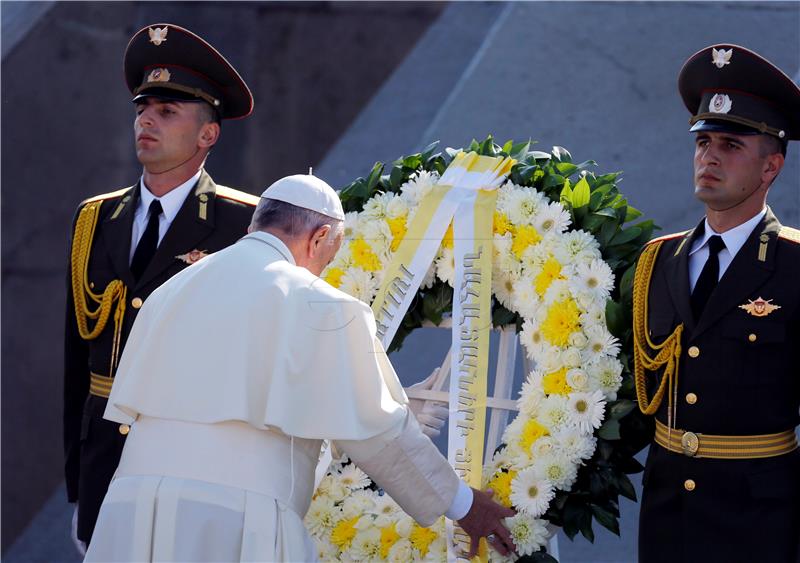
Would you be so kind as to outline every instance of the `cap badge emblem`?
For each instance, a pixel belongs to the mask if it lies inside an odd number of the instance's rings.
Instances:
[[[781,306],[772,304],[771,300],[765,300],[760,297],[754,301],[749,299],[747,304],[740,305],[739,308],[743,309],[749,314],[756,317],[764,317],[776,310],[781,308]]]
[[[150,72],[147,79],[147,82],[168,82],[171,77],[169,70],[165,68],[157,68]]]
[[[167,40],[168,27],[164,26],[163,28],[148,28],[149,39],[154,45],[159,46]]]
[[[731,110],[732,106],[732,101],[728,95],[724,94],[715,94],[711,99],[709,103],[709,112],[716,113],[727,114]]]
[[[712,48],[712,63],[720,69],[729,64],[732,56],[732,48],[727,50],[721,49]]]
[[[195,249],[185,254],[175,256],[175,258],[181,260],[187,264],[191,265],[205,257],[209,255],[206,250],[199,250]]]

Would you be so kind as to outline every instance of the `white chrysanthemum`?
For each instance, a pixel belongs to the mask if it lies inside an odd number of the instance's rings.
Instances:
[[[535,518],[523,513],[518,513],[517,515],[505,519],[504,522],[509,530],[516,547],[517,555],[530,555],[544,547],[548,539],[548,533],[545,520]]]
[[[586,348],[587,356],[593,359],[602,356],[609,356],[616,357],[620,351],[620,344],[617,338],[612,335],[606,328],[601,325],[595,325],[587,328],[586,333],[588,340]]]
[[[364,240],[377,255],[383,260],[389,252],[392,239],[391,229],[386,221],[382,220],[369,221],[361,226],[360,233]]]
[[[400,508],[395,501],[391,499],[388,495],[384,494],[385,495],[377,495],[373,497],[373,506],[367,512],[376,516],[374,524],[379,527],[383,527],[386,526],[395,520],[400,513]]]
[[[534,226],[539,233],[543,236],[553,233],[558,234],[562,233],[568,228],[571,223],[570,213],[558,202],[552,202],[546,206],[542,206],[534,221]]]
[[[381,537],[380,529],[370,524],[368,527],[358,530],[348,550],[352,558],[357,561],[370,561],[380,559]]]
[[[540,273],[544,263],[552,256],[548,249],[548,247],[543,241],[538,244],[532,245],[525,250],[520,260],[521,264],[527,275],[534,277]]]
[[[593,298],[604,302],[609,296],[614,287],[614,275],[607,263],[600,259],[595,259],[587,264],[580,263],[576,265],[575,272],[575,276],[570,280],[572,291],[576,294],[587,294]]]
[[[455,277],[455,266],[453,249],[445,248],[441,248],[441,256],[436,261],[436,272],[439,279],[451,286],[453,286]]]
[[[414,559],[413,552],[413,547],[409,539],[401,538],[395,542],[389,550],[388,555],[388,561],[399,563],[406,563]]]
[[[533,279],[525,275],[523,275],[513,283],[512,301],[513,309],[517,312],[524,318],[532,318],[539,305],[539,297],[535,291]]]
[[[370,485],[371,481],[367,475],[363,471],[353,464],[344,466],[341,471],[340,478],[341,482],[352,491],[362,489]]]
[[[580,429],[574,427],[564,429],[553,437],[557,449],[562,452],[575,463],[591,458],[596,448],[596,437],[584,434]]]
[[[352,240],[357,235],[355,234],[358,230],[359,220],[359,216],[358,212],[349,212],[345,214],[344,229],[344,240],[347,241]]]
[[[341,517],[340,510],[336,508],[333,499],[325,495],[318,495],[311,503],[304,519],[305,526],[312,535],[319,537],[326,537]]]
[[[574,368],[567,371],[566,378],[567,383],[574,391],[587,391],[589,388],[589,375],[582,369],[578,368]]]
[[[341,279],[340,290],[370,305],[379,288],[378,280],[368,272],[357,268],[351,268],[345,272]]]
[[[544,391],[542,389],[542,374],[534,369],[529,375],[526,381],[523,383],[517,405],[521,414],[526,417],[531,418],[536,418],[538,414],[545,397]]]
[[[408,204],[402,197],[395,195],[388,203],[386,206],[386,217],[392,219],[398,218],[408,214],[409,208]]]
[[[518,473],[511,483],[511,493],[510,498],[513,504],[517,509],[527,513],[535,517],[541,516],[547,509],[555,493],[551,482],[536,475],[532,468],[528,468]]]
[[[559,245],[554,248],[554,256],[562,263],[589,263],[596,258],[600,258],[599,243],[591,234],[581,230],[577,230],[564,233],[561,238]]]
[[[497,234],[493,234],[493,248],[495,259],[499,256],[512,256],[513,235],[509,232],[503,235]]]
[[[574,482],[577,476],[577,465],[568,457],[562,453],[554,451],[551,455],[541,457],[533,460],[532,468],[535,474],[540,478],[551,482],[554,488],[562,490],[568,491]]]
[[[585,308],[585,310],[580,316],[580,322],[582,327],[586,330],[593,326],[605,326],[606,321],[605,308],[605,303]]]
[[[623,368],[622,364],[616,358],[606,357],[602,357],[588,364],[586,369],[591,381],[590,386],[594,389],[598,389],[603,392],[607,399],[611,401],[616,400],[618,391],[622,381],[621,375]]]
[[[542,424],[546,426],[552,434],[562,428],[569,422],[569,418],[567,400],[565,396],[557,394],[552,394],[542,401],[539,419]]]
[[[511,185],[514,189],[508,192],[504,200],[506,206],[509,219],[514,225],[533,225],[535,216],[537,215],[542,207],[546,206],[546,200],[544,195],[537,191],[512,184]]]
[[[435,281],[436,271],[436,266],[433,262],[428,269],[425,276],[420,284],[420,289],[427,289],[433,286]]]
[[[336,503],[342,501],[349,492],[349,489],[341,482],[338,473],[326,475],[321,481],[318,487],[318,491],[324,496],[326,496]]]
[[[392,193],[379,193],[365,202],[360,217],[367,220],[362,223],[367,224],[375,220],[382,220],[386,218],[386,209],[388,204],[396,195]]]
[[[369,490],[356,490],[351,492],[342,504],[342,513],[345,518],[353,518],[361,515],[367,512],[373,507],[375,494]]]
[[[314,538],[317,549],[318,557],[319,561],[330,561],[339,560],[339,548],[335,545],[326,537],[318,537],[320,536]]]
[[[401,197],[406,200],[410,207],[416,207],[419,203],[431,190],[438,181],[439,177],[438,173],[423,170],[418,172],[411,176],[407,182],[401,186]]]
[[[578,427],[585,433],[591,433],[601,425],[604,418],[604,413],[606,402],[602,391],[596,391],[592,393],[578,392],[570,394],[568,398],[569,416],[571,423]]]

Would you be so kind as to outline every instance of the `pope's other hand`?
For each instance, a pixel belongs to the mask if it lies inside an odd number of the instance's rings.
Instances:
[[[422,399],[409,399],[409,408],[415,416],[420,426],[422,432],[430,438],[434,438],[440,435],[441,430],[448,418],[449,414],[448,408],[435,402]],[[440,368],[435,368],[429,376],[424,380],[409,387],[413,389],[430,390],[434,383],[439,372]]]

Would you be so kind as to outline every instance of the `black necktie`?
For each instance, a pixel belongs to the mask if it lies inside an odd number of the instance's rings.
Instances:
[[[725,246],[724,242],[719,235],[714,235],[708,239],[709,256],[697,281],[691,296],[691,304],[695,320],[699,319],[709,299],[719,280],[719,263],[718,254]]]
[[[158,245],[159,223],[159,217],[162,212],[162,207],[159,200],[153,200],[150,205],[149,210],[149,219],[145,230],[136,248],[131,264],[131,271],[137,281],[143,273],[156,251]]]

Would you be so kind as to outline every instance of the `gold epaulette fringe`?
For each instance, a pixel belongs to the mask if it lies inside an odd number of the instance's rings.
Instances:
[[[224,186],[216,185],[216,195],[228,199],[249,205],[254,206],[258,204],[260,197]]]
[[[110,374],[116,367],[120,351],[122,323],[125,311],[127,288],[121,280],[112,280],[101,294],[94,293],[89,285],[88,276],[88,266],[92,244],[101,206],[103,201],[94,199],[82,207],[75,225],[71,253],[71,278],[76,318],[80,335],[85,340],[92,340],[98,337],[105,328],[111,313],[112,307],[116,301],[116,307],[113,318],[115,327],[111,358]],[[94,327],[89,330],[89,319],[95,321]],[[93,310],[87,301],[90,301],[97,305]]]
[[[681,323],[660,345],[651,341],[647,320],[648,316],[648,294],[653,271],[663,240],[659,240],[645,247],[640,257],[635,273],[633,289],[634,376],[637,399],[641,412],[647,415],[654,415],[662,403],[664,394],[668,391],[668,426],[673,427],[674,406],[676,401],[674,396],[677,391],[682,332],[685,326]],[[661,381],[651,401],[647,395],[645,375],[646,371],[654,372],[664,367]],[[650,350],[657,352],[654,358],[650,354]]]

